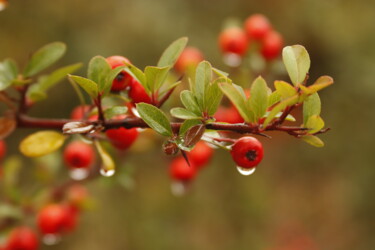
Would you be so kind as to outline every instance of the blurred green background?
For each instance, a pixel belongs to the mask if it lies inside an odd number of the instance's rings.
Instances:
[[[375,188],[374,126],[375,118],[371,110],[375,109],[375,29],[375,1],[353,0],[262,0],[203,1],[199,0],[53,0],[10,0],[9,8],[0,13],[0,60],[12,56],[23,66],[31,52],[47,43],[59,40],[68,44],[68,52],[59,65],[81,62],[86,64],[95,55],[108,56],[118,54],[126,56],[137,66],[154,65],[164,48],[172,41],[181,36],[189,36],[189,45],[198,46],[213,65],[224,69],[217,43],[217,37],[225,18],[235,17],[241,20],[254,13],[262,13],[268,16],[276,29],[284,36],[286,45],[303,44],[308,50],[312,60],[311,79],[327,74],[335,78],[335,85],[321,92],[323,108],[322,116],[332,131],[320,137],[327,143],[323,149],[318,149],[288,136],[272,133],[273,140],[263,139],[266,157],[254,175],[245,177],[238,174],[228,154],[218,150],[210,165],[201,173],[186,196],[177,198],[170,193],[170,182],[167,171],[168,159],[161,154],[159,146],[149,152],[136,152],[127,155],[125,165],[137,169],[134,175],[136,186],[131,190],[126,190],[118,185],[110,185],[102,180],[87,185],[98,203],[95,209],[84,213],[77,231],[65,237],[59,245],[41,249],[132,249],[201,249],[205,250],[238,249],[323,249],[332,250],[373,249],[375,245],[375,202],[373,194]],[[70,86],[66,82],[51,91],[51,97],[36,106],[32,113],[51,117],[65,117],[78,101]],[[23,130],[7,139],[11,153],[16,153],[18,140],[30,131]],[[305,242],[303,247],[291,248],[295,241]]]

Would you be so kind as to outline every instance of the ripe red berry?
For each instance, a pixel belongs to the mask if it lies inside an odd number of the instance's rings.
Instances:
[[[37,217],[37,224],[40,230],[44,234],[59,234],[68,231],[72,228],[72,217],[74,214],[65,206],[58,204],[50,204],[41,209]]]
[[[188,152],[189,161],[193,163],[195,167],[200,168],[208,164],[212,157],[214,152],[213,148],[212,148],[206,143],[202,141],[199,141],[189,153]]]
[[[261,14],[254,14],[247,18],[245,22],[245,30],[249,38],[256,40],[260,40],[264,38],[271,30],[272,28],[268,18]]]
[[[194,47],[186,47],[176,62],[175,66],[174,66],[176,70],[180,73],[182,73],[189,69],[190,67],[194,67],[204,60],[204,56],[200,50]]]
[[[247,137],[243,137],[237,140],[232,147],[231,151],[230,152],[233,159],[237,165],[243,168],[252,168],[258,165],[262,159],[263,157],[263,146],[256,138],[248,136]]]
[[[6,243],[5,248],[7,250],[34,250],[38,249],[39,243],[36,233],[30,228],[25,226],[21,226],[23,227],[18,227],[12,230]]]
[[[6,152],[6,145],[4,141],[2,140],[0,140],[0,160],[5,156]]]
[[[245,33],[242,29],[235,27],[231,28],[229,28],[222,31],[219,36],[219,46],[223,53],[233,53],[242,56],[247,52],[248,44],[249,42],[247,37]]]
[[[112,145],[117,148],[121,150],[124,150],[128,148],[134,143],[137,138],[139,133],[136,128],[127,129],[123,127],[119,127],[121,128],[113,129],[109,129],[105,132]],[[118,116],[114,119],[123,119],[126,117],[124,116]]]
[[[180,181],[189,181],[193,179],[196,175],[196,167],[190,161],[190,167],[187,163],[183,157],[178,157],[174,159],[173,159],[171,163],[170,164],[170,174],[172,178],[172,179]]]
[[[134,79],[133,79],[130,84],[129,96],[132,100],[133,103],[136,103],[143,102],[151,104],[151,99],[149,95],[147,94],[145,89],[139,82]]]
[[[73,120],[83,120],[85,117],[86,113],[90,111],[90,109],[91,109],[89,105],[80,105],[76,107],[72,110],[70,117]]]
[[[132,79],[133,79],[131,75],[130,75],[124,71],[121,71],[116,77],[113,81],[111,89],[113,91],[120,91],[126,88],[130,83]],[[130,64],[130,62],[127,58],[120,56],[111,56],[107,58],[107,61],[110,65],[112,69],[116,68],[120,66],[125,66],[126,64]]]
[[[73,142],[72,142],[65,148],[64,153],[64,160],[66,164],[70,167],[75,168],[86,168],[90,166],[94,161],[95,157],[95,153],[92,147],[89,145],[83,142],[79,141],[75,141]]]
[[[271,60],[277,58],[280,54],[283,47],[283,39],[281,35],[277,32],[275,31],[271,31],[266,35],[262,41],[262,44],[261,53],[266,60]]]

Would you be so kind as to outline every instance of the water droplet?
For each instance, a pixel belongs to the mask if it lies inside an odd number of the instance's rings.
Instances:
[[[58,244],[61,240],[61,236],[57,234],[47,234],[43,236],[42,240],[44,244],[49,245],[54,245]]]
[[[140,118],[140,117],[139,113],[135,107],[133,107],[132,106],[131,111],[136,117]]]
[[[75,168],[77,169],[72,169],[69,174],[72,179],[75,180],[82,180],[88,177],[89,173],[90,172],[86,169],[82,168]]]
[[[101,170],[100,168],[100,174],[105,177],[110,177],[114,175],[115,174],[115,170],[106,170],[102,168]]]
[[[251,168],[245,168],[238,166],[237,165],[237,169],[240,174],[246,176],[248,176],[254,173],[256,169],[255,167]]]
[[[140,133],[146,130],[145,128],[137,128],[136,130]]]
[[[179,181],[175,181],[171,183],[171,191],[173,195],[180,197],[186,194],[188,188],[186,183]]]
[[[241,56],[238,55],[234,53],[227,53],[223,56],[223,60],[225,64],[231,67],[237,67],[241,64],[242,60]]]

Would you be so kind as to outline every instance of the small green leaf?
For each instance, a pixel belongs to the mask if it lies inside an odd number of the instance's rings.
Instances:
[[[248,101],[248,104],[254,115],[254,119],[253,122],[255,122],[262,117],[266,112],[268,105],[268,88],[267,84],[263,78],[262,77],[258,77],[253,83],[250,90],[250,97]]]
[[[229,73],[225,72],[214,67],[212,67],[212,71],[220,77],[222,77],[227,78],[229,75]]]
[[[313,146],[318,147],[322,147],[324,146],[324,142],[318,137],[313,135],[304,135],[306,136],[302,136],[301,139],[302,139],[306,142]]]
[[[4,90],[12,84],[12,81],[16,79],[18,75],[18,68],[15,62],[11,59],[7,59],[0,63],[0,91]]]
[[[281,100],[281,98],[280,94],[276,91],[272,92],[269,96],[268,105],[268,107],[270,107],[277,103]]]
[[[76,83],[90,95],[90,97],[94,99],[97,98],[98,94],[98,87],[97,83],[89,79],[85,78],[79,76],[69,75],[69,78],[73,80]]]
[[[321,102],[318,93],[315,93],[311,95],[307,97],[308,98],[304,101],[303,108],[303,122],[305,125],[309,117],[316,115],[319,116],[321,111]]]
[[[190,120],[185,120],[182,124],[179,131],[179,135],[184,135],[190,128],[199,124],[202,124],[202,121],[199,119],[192,119]]]
[[[170,66],[162,67],[147,66],[145,69],[145,73],[147,80],[147,87],[151,93],[156,91],[157,90],[162,86],[168,75],[168,73],[171,68]]]
[[[299,45],[295,45],[291,46],[288,46],[284,48],[282,53],[283,59],[284,64],[290,77],[290,78],[295,86],[296,86],[303,82],[305,79],[310,67],[310,59],[309,55],[307,51],[303,46]]]
[[[170,111],[171,115],[174,117],[181,119],[202,119],[202,118],[198,116],[194,113],[186,109],[177,107],[178,108],[172,108]]]
[[[301,88],[304,94],[309,95],[319,91],[333,84],[333,80],[331,77],[327,76],[321,76],[321,77],[317,79],[315,83],[307,87],[303,86],[301,86]]]
[[[297,90],[292,86],[288,83],[283,81],[276,81],[275,80],[274,85],[276,89],[276,90],[283,99],[286,99],[297,94]]]
[[[325,125],[323,120],[320,116],[316,115],[312,115],[314,116],[310,116],[307,121],[304,125],[306,128],[310,128],[309,133],[313,134],[321,130],[324,126]]]
[[[207,86],[205,99],[207,108],[207,112],[210,116],[214,115],[217,110],[219,106],[223,96],[223,92],[220,89],[218,83],[223,82],[228,82],[228,78],[220,77],[213,82]]]
[[[115,164],[111,156],[102,146],[98,140],[95,140],[94,142],[100,157],[102,161],[102,166],[101,170],[105,173],[109,172],[110,171],[114,171],[115,169]]]
[[[205,110],[206,107],[205,96],[206,89],[207,87],[211,81],[212,75],[212,68],[210,63],[206,61],[203,61],[198,64],[196,71],[195,81],[194,92],[201,110]]]
[[[92,80],[93,82],[97,83],[98,89],[99,92],[103,92],[103,91],[108,89],[108,84],[107,78],[111,71],[111,68],[107,61],[104,57],[100,56],[95,56],[90,60],[88,68],[88,74],[87,72],[88,79]]]
[[[123,70],[128,73],[139,82],[144,86],[147,86],[147,80],[145,75],[142,70],[141,70],[135,66],[131,64],[127,64],[127,67]]]
[[[159,109],[156,107],[152,105],[144,103],[137,103],[136,106],[138,112],[141,117],[147,125],[148,125],[157,132],[162,135],[167,136],[172,136],[173,134],[171,126],[169,121],[165,114]]]
[[[196,99],[194,95],[191,91],[187,90],[183,90],[180,94],[180,98],[182,103],[185,107],[187,109],[191,111],[195,114],[199,116],[200,116],[202,112],[199,107]]]
[[[65,138],[62,134],[54,131],[39,131],[24,138],[20,144],[19,148],[22,154],[28,157],[39,157],[53,152],[58,149],[63,145]]]
[[[220,88],[223,92],[230,100],[232,102],[239,112],[242,118],[247,122],[251,122],[253,120],[249,117],[250,113],[250,112],[247,107],[246,102],[245,96],[242,89],[242,93],[241,91],[241,87],[237,85],[228,83],[219,83]]]
[[[160,58],[158,63],[157,66],[160,67],[173,66],[183,51],[186,46],[188,41],[188,37],[183,37],[178,39],[168,46],[166,50],[165,50]]]
[[[24,72],[24,76],[26,77],[30,77],[40,72],[46,68],[50,66],[58,60],[64,55],[66,50],[66,46],[64,43],[58,42],[54,42],[49,44],[48,44],[41,48],[33,54],[30,60],[26,66]]]
[[[114,106],[110,108],[105,110],[104,113],[106,119],[111,119],[111,118],[116,116],[119,115],[125,114],[128,110],[128,108],[124,106]]]
[[[63,67],[56,70],[52,73],[47,76],[41,77],[37,83],[32,85],[31,86],[28,90],[27,94],[30,99],[34,101],[38,101],[47,97],[46,92],[47,91],[54,86],[59,82],[65,78],[68,74],[72,73],[80,68],[83,65],[80,63],[76,63],[78,64],[75,64]]]
[[[298,95],[296,95],[282,101],[275,106],[273,108],[266,119],[263,124],[263,127],[265,127],[275,118],[278,113],[282,111],[289,106],[291,106],[297,103],[298,101]]]

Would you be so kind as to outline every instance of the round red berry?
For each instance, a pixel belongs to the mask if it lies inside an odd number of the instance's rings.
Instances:
[[[127,149],[128,148],[134,143],[137,138],[139,133],[137,129],[135,128],[131,128],[129,129],[122,127],[114,129],[109,129],[105,132],[112,145],[118,149],[123,150]],[[123,119],[127,116],[118,116],[113,119]]]
[[[247,37],[245,33],[242,29],[235,27],[231,28],[229,28],[222,31],[219,36],[219,46],[223,53],[233,53],[242,56],[247,52],[248,44],[249,42]]]
[[[182,73],[189,69],[189,68],[194,67],[204,60],[204,56],[200,50],[194,47],[186,47],[176,62],[175,66],[174,66],[176,70],[180,73]]]
[[[36,234],[31,228],[24,226],[20,227],[18,227],[12,230],[6,243],[5,248],[7,250],[34,250],[38,249],[39,243],[38,238]]]
[[[190,162],[190,167],[187,163],[183,157],[178,157],[174,159],[173,159],[171,163],[170,164],[170,174],[172,178],[172,179],[180,181],[189,181],[193,179],[196,175],[196,169],[194,165]]]
[[[271,31],[266,35],[262,41],[261,53],[266,60],[271,60],[277,58],[280,54],[282,50],[283,46],[283,39],[281,35],[277,32],[275,31]]]
[[[149,95],[147,93],[145,89],[142,85],[142,84],[137,81],[134,79],[130,82],[129,96],[132,100],[133,103],[136,103],[143,102],[151,104],[151,99]]]
[[[0,140],[0,160],[5,156],[6,152],[6,145],[4,141],[2,140]]]
[[[213,148],[212,148],[206,143],[202,141],[199,141],[189,153],[188,152],[189,161],[193,163],[195,167],[200,168],[208,164],[212,157],[214,152]]]
[[[76,107],[72,110],[70,117],[73,120],[83,120],[85,117],[86,113],[90,111],[91,107],[88,105],[80,105]]]
[[[272,27],[268,19],[268,18],[261,14],[254,14],[247,18],[245,22],[245,31],[249,38],[256,40],[260,40],[262,39],[271,31]]]
[[[63,205],[55,204],[50,204],[41,209],[37,217],[37,224],[40,230],[43,234],[58,234],[62,233],[67,230],[68,214],[66,209]]]
[[[113,81],[111,88],[112,91],[120,91],[125,89],[130,83],[133,78],[132,77],[132,76],[124,71],[121,71],[116,77]],[[126,64],[130,64],[130,62],[127,58],[120,56],[111,56],[106,59],[112,69],[122,66],[125,66]]]
[[[239,167],[246,168],[252,168],[258,165],[261,161],[263,157],[263,146],[256,138],[248,136],[247,137],[243,137],[237,140],[232,147],[231,151],[230,152],[232,157],[234,161]]]
[[[64,160],[66,164],[70,167],[75,168],[86,168],[90,166],[94,161],[95,157],[95,153],[93,148],[89,145],[83,142],[79,141],[75,141],[73,142],[72,142],[65,148],[64,153]]]

